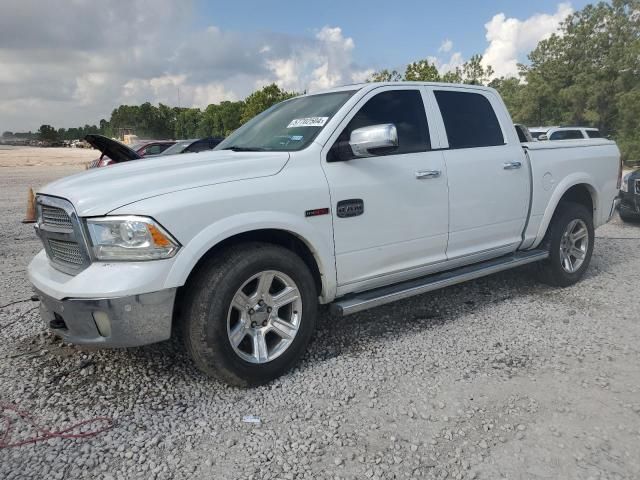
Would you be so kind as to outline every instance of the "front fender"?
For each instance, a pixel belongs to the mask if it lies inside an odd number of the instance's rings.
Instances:
[[[263,229],[274,229],[286,231],[296,236],[306,244],[314,256],[320,271],[322,284],[321,301],[326,302],[333,300],[336,293],[336,277],[335,264],[333,257],[332,246],[328,243],[327,238],[298,216],[291,214],[275,211],[258,211],[249,213],[243,213],[223,218],[209,225],[189,241],[178,254],[165,282],[165,288],[171,288],[184,285],[188,277],[198,262],[209,250],[223,241],[235,235]]]

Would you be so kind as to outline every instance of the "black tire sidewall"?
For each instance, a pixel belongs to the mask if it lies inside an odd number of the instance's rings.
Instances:
[[[186,333],[190,340],[188,347],[197,365],[206,372],[238,386],[253,386],[265,383],[281,375],[291,368],[303,354],[314,332],[317,307],[317,294],[313,278],[304,262],[294,253],[279,246],[259,244],[247,244],[245,248],[235,248],[225,256],[225,260],[206,269],[199,275],[206,280],[195,287],[200,290],[193,300],[196,308],[186,314],[190,317],[185,321],[189,326]],[[292,343],[287,350],[275,359],[265,364],[256,364],[245,361],[235,353],[229,341],[227,330],[227,316],[232,299],[239,288],[251,277],[265,270],[276,270],[288,275],[295,283],[301,293],[302,301],[302,314],[299,329]]]
[[[579,204],[573,203],[567,203],[562,205],[560,210],[553,218],[547,242],[547,246],[549,253],[549,258],[543,264],[543,268],[547,270],[549,282],[559,286],[569,286],[578,282],[582,277],[589,266],[593,251],[595,236],[592,216],[588,209]],[[578,270],[572,273],[568,272],[563,268],[560,256],[560,245],[562,237],[569,223],[577,219],[582,220],[587,227],[589,244],[587,250],[585,260]]]

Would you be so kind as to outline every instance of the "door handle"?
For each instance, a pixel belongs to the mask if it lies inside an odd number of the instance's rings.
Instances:
[[[435,170],[425,170],[421,171],[416,171],[415,174],[416,179],[420,180],[425,179],[429,179],[436,178],[440,177],[441,173],[441,171]]]
[[[522,164],[520,161],[515,161],[511,162],[507,162],[503,163],[503,168],[506,170],[510,170],[517,169],[521,168]]]

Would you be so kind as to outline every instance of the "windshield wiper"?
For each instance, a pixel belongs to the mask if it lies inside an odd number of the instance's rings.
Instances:
[[[251,152],[262,151],[266,150],[264,148],[252,147],[228,146],[220,150],[229,150],[237,152]]]

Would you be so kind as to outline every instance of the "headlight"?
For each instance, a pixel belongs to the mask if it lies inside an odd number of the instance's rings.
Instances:
[[[621,191],[626,192],[628,192],[628,188],[630,173],[628,173],[623,177],[621,185]]]
[[[155,221],[147,217],[129,216],[111,216],[113,217],[92,218],[85,220],[91,240],[94,255],[99,260],[126,260],[133,261],[163,259],[173,257],[180,246],[178,242]]]

